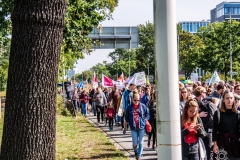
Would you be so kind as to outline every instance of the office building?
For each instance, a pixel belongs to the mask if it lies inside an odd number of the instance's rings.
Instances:
[[[221,22],[225,20],[229,20],[230,18],[230,14],[231,16],[231,18],[235,20],[240,21],[240,2],[227,2],[225,1],[221,3],[215,6],[217,7],[215,8],[210,11],[211,17],[211,23],[216,22]]]
[[[183,21],[179,22],[182,27],[182,29],[189,32],[193,34],[196,34],[199,28],[205,26],[207,26],[210,22],[210,20],[204,20],[202,21]]]

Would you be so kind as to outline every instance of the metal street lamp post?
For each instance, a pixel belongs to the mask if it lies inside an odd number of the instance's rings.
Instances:
[[[232,40],[231,27],[231,12],[230,14],[230,80],[232,80]]]

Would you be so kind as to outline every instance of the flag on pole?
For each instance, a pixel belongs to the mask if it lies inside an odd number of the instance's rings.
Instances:
[[[93,88],[96,89],[98,87],[98,83],[97,78],[95,73],[94,71],[93,82],[92,80],[93,84]]]
[[[83,88],[84,86],[84,82],[82,80],[77,86],[77,90],[79,88]]]
[[[220,78],[217,72],[218,71],[214,71],[214,72],[210,80],[209,81],[209,85],[215,82],[219,82],[220,80]]]
[[[105,87],[113,87],[114,85],[114,84],[113,80],[106,76],[102,74],[102,86]]]
[[[117,80],[118,81],[123,83],[124,81],[124,75],[123,72]]]

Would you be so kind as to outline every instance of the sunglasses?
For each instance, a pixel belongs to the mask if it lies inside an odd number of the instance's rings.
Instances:
[[[225,93],[234,92],[231,90],[225,90],[224,94]]]
[[[183,93],[188,93],[186,92],[180,92]]]
[[[141,100],[132,100],[135,102],[139,102]]]

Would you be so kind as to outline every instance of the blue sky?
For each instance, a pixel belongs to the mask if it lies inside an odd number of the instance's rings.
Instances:
[[[153,22],[153,0],[119,0],[119,6],[115,10],[113,14],[113,20],[107,20],[101,23],[102,26],[136,26],[140,24],[144,24],[148,21]],[[218,4],[224,1],[222,0],[176,0],[176,18],[177,22],[182,21],[198,21],[210,19],[210,10],[216,7],[217,3]],[[98,49],[91,53],[91,55],[86,55],[84,59],[78,60],[78,64],[77,64],[74,72],[79,73],[90,68],[98,63],[102,63],[105,60],[111,62],[111,58],[108,58],[108,54],[114,50],[108,49]],[[235,0],[231,0],[231,2],[238,2]]]

